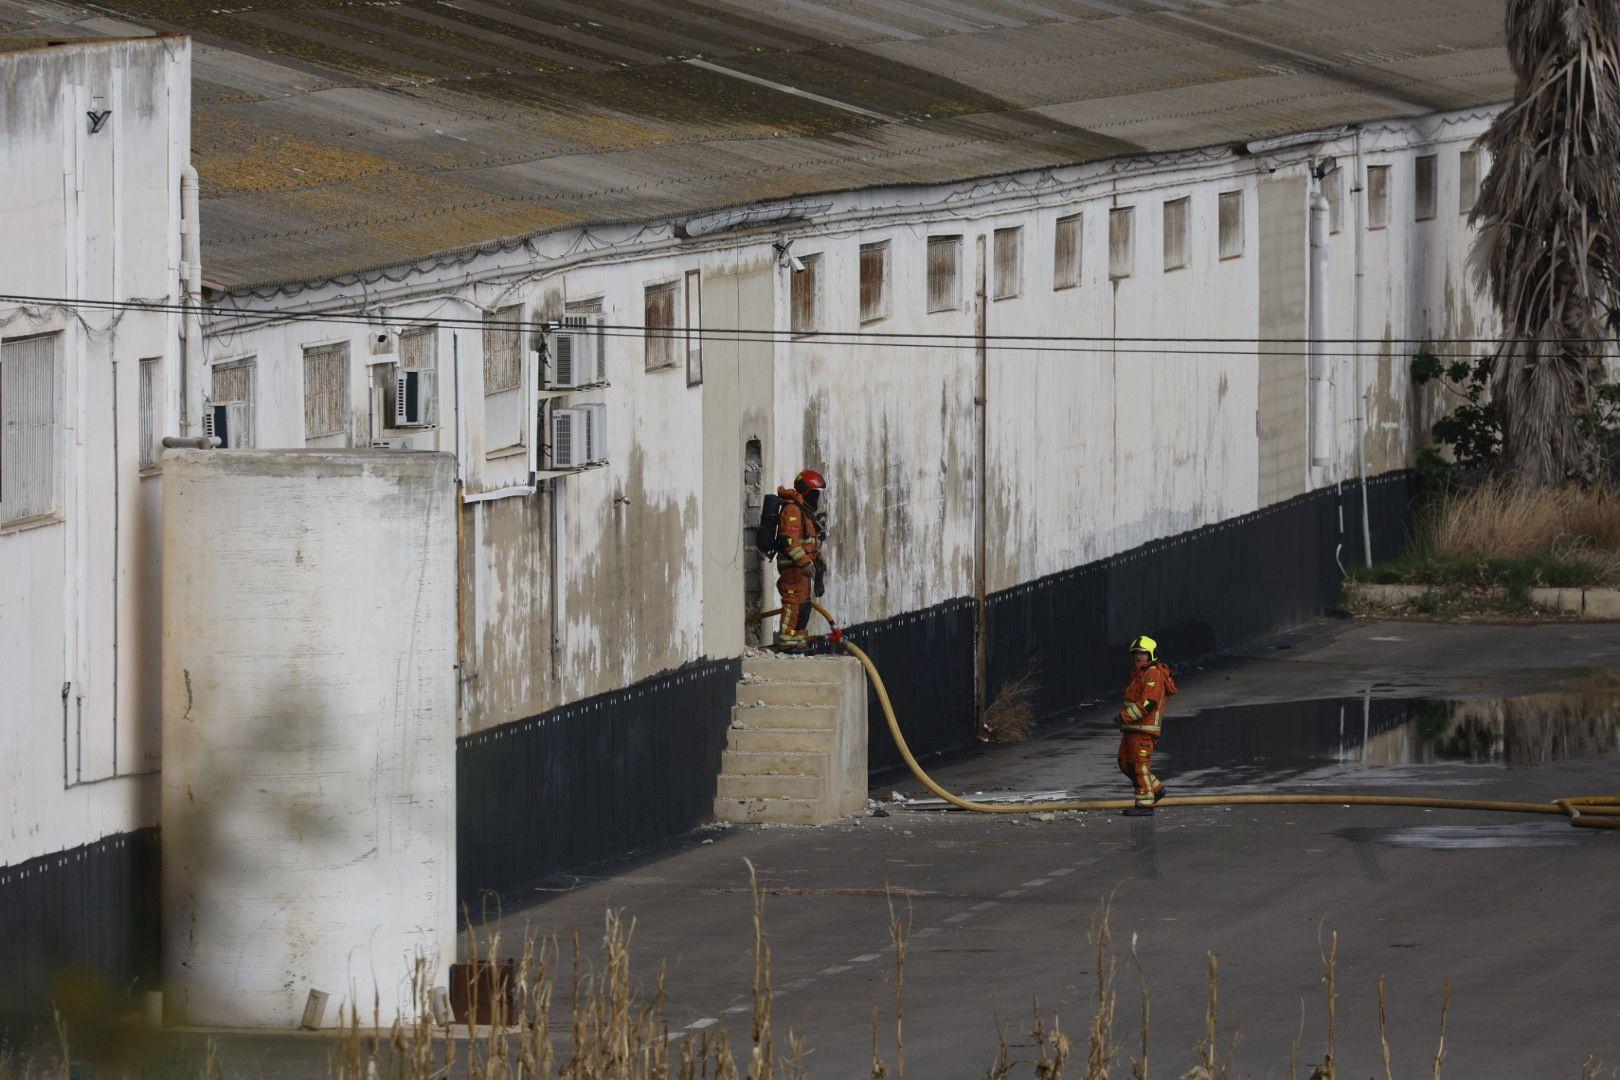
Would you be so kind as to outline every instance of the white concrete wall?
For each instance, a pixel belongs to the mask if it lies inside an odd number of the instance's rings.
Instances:
[[[168,566],[164,579],[162,851],[165,1006],[171,1021],[228,1026],[296,1028],[311,988],[331,994],[330,1022],[337,1022],[340,1004],[355,1004],[369,1023],[376,994],[383,1024],[418,1013],[423,986],[443,986],[455,951],[455,461],[444,454],[307,450],[303,451],[171,451],[167,457],[163,536]]]
[[[828,474],[833,531],[829,607],[851,622],[877,619],[972,593],[975,579],[976,357],[967,340],[900,348],[840,337],[836,331],[972,335],[980,238],[990,259],[995,228],[1024,228],[1021,295],[985,303],[988,332],[1078,338],[991,349],[986,384],[987,587],[997,590],[1262,507],[1261,377],[1254,339],[1262,334],[1260,184],[1300,195],[1300,228],[1277,230],[1275,243],[1302,242],[1313,166],[1331,154],[1350,172],[1351,138],[1259,156],[1215,150],[929,188],[876,189],[800,201],[801,221],[745,234],[683,240],[668,226],[610,228],[537,238],[520,250],[471,257],[467,265],[367,283],[371,313],[475,316],[521,302],[529,319],[558,318],[568,304],[596,300],[615,329],[606,341],[610,386],[587,397],[608,404],[612,442],[607,467],[564,479],[538,494],[487,498],[528,481],[524,458],[488,459],[482,433],[479,333],[458,330],[464,398],[459,432],[437,436],[440,449],[459,447],[468,499],[461,548],[461,731],[479,730],[631,682],[700,656],[736,655],[742,557],[733,535],[740,521],[741,447],[750,434],[764,439],[768,489],[808,464]],[[1483,113],[1373,126],[1363,134],[1367,163],[1393,165],[1389,227],[1367,236],[1364,324],[1367,337],[1489,336],[1493,322],[1464,270],[1471,233],[1457,207],[1457,151],[1489,122]],[[1321,469],[1272,457],[1271,498],[1330,483],[1354,472],[1356,400],[1367,399],[1369,473],[1407,465],[1434,416],[1409,385],[1410,345],[1371,349],[1357,388],[1347,345],[1334,360],[1334,463]],[[682,367],[648,373],[642,363],[643,287],[701,270],[707,328],[775,329],[775,343],[708,340],[704,385],[689,388]],[[219,331],[218,356],[255,353],[284,373],[279,388],[266,391],[261,445],[298,445],[297,344],[331,336],[333,328],[298,323]],[[821,255],[822,334],[790,341],[789,276],[771,245],[784,240],[797,256]],[[1330,239],[1329,335],[1353,337],[1354,221],[1347,182],[1343,228]],[[963,236],[959,310],[926,311],[926,238]],[[861,243],[890,243],[889,314],[862,327],[856,285]],[[1082,284],[1053,288],[1055,220],[1083,214]],[[354,311],[355,289],[333,285],[238,298],[243,303]],[[1134,273],[1109,277],[1108,209],[1135,207]],[[1412,159],[1439,153],[1439,212],[1433,222],[1412,221]],[[1163,203],[1190,197],[1188,266],[1163,268]],[[1218,258],[1218,196],[1242,191],[1244,252]],[[1306,347],[1271,346],[1274,377],[1303,389]],[[1129,341],[1180,337],[1214,341]]]
[[[0,526],[0,819],[0,866],[156,823],[158,590],[161,561],[155,535],[162,471],[139,469],[140,360],[159,358],[160,392],[155,421],[159,435],[178,430],[180,348],[177,319],[167,314],[74,309],[52,304],[21,308],[0,303],[0,339],[58,334],[55,443],[58,465],[55,511],[40,518]],[[180,172],[189,159],[190,45],[184,37],[163,37],[79,44],[0,53],[0,129],[6,134],[0,169],[0,293],[66,298],[175,300],[179,258]],[[86,114],[111,110],[99,132],[91,133]]]

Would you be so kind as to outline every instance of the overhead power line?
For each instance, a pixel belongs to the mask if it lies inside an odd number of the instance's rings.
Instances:
[[[1278,356],[1311,356],[1312,339],[1293,337],[989,334],[983,335],[920,331],[820,330],[812,332],[757,328],[651,328],[634,324],[597,323],[604,336],[648,340],[675,339],[816,346],[901,348],[933,350],[972,350],[982,341],[997,352],[1048,352],[1099,355]],[[298,309],[197,305],[161,300],[104,300],[0,293],[0,302],[26,307],[48,307],[87,311],[138,311],[250,322],[303,322],[329,325],[378,326],[440,326],[478,330],[549,331],[559,328],[557,320],[521,320],[442,315],[430,316],[357,312],[318,312]],[[1503,344],[1620,345],[1620,338],[1588,339],[1521,338],[1334,338],[1319,339],[1320,346],[1364,346],[1358,354],[1378,359],[1364,347],[1409,346],[1424,348],[1440,359],[1477,360],[1475,352],[1434,352],[1435,347],[1497,346]],[[1319,355],[1342,358],[1357,356],[1359,351],[1328,351]],[[1234,345],[1248,348],[1209,348]],[[1307,346],[1289,350],[1278,346]]]

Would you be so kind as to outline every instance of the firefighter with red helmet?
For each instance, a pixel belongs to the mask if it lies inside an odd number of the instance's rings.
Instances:
[[[1135,806],[1125,811],[1126,816],[1151,815],[1155,804],[1165,796],[1165,786],[1152,772],[1152,754],[1160,737],[1167,698],[1179,692],[1170,667],[1157,656],[1157,641],[1143,634],[1132,641],[1130,647],[1133,663],[1133,672],[1125,692],[1125,701],[1117,720],[1123,735],[1118,752],[1118,765],[1122,772],[1133,781]]]
[[[776,528],[777,588],[782,601],[780,621],[775,643],[779,647],[797,647],[808,643],[806,633],[812,608],[812,597],[824,594],[825,563],[821,550],[825,529],[825,516],[817,512],[826,483],[820,473],[807,469],[798,474],[791,488],[778,488],[780,507]]]

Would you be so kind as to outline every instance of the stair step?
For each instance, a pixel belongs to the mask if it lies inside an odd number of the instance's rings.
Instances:
[[[722,756],[722,775],[743,776],[780,776],[789,775],[821,777],[825,775],[827,756],[820,752],[792,751],[761,752],[726,749]]]
[[[717,782],[717,798],[749,799],[760,798],[768,799],[787,798],[809,800],[819,802],[823,793],[824,780],[820,775],[739,775],[721,774]]]
[[[731,750],[751,752],[810,752],[825,755],[830,753],[833,747],[834,733],[831,729],[781,728],[765,730],[733,729],[729,732],[728,746]]]
[[[820,729],[834,729],[838,716],[836,707],[821,705],[809,706],[787,705],[739,706],[732,708],[732,723],[744,729],[757,730],[787,728]]]
[[[792,798],[757,799],[716,798],[714,809],[716,819],[737,823],[766,823],[811,825],[820,822],[820,800]]]
[[[823,658],[800,658],[749,656],[742,660],[742,671],[745,676],[753,676],[763,680],[793,682],[840,682],[843,678],[842,666],[838,662]]]
[[[768,705],[839,705],[842,682],[816,681],[791,681],[769,680],[757,682],[738,682],[736,690],[736,703],[743,706]]]

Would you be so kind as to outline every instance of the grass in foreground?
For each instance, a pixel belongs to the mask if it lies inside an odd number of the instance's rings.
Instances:
[[[630,947],[635,925],[608,911],[597,965],[582,955],[577,936],[566,972],[556,942],[526,938],[519,955],[508,1014],[504,999],[492,1003],[497,1024],[475,1035],[454,1037],[431,1019],[435,973],[419,965],[415,989],[422,1020],[382,1030],[375,1021],[366,1029],[351,1005],[342,1039],[329,1056],[326,1075],[337,1080],[425,1080],[454,1076],[485,1080],[800,1080],[807,1076],[807,1046],[789,1031],[779,1047],[773,1018],[772,955],[757,878],[748,863],[753,911],[752,1019],[749,1040],[733,1049],[727,1028],[718,1025],[695,1033],[670,1030],[662,969],[650,999],[630,977]],[[1013,1056],[1006,1026],[997,1026],[995,1055],[983,1074],[987,1079],[1106,1080],[1119,1074],[1142,1080],[1158,1076],[1183,1080],[1236,1080],[1242,1029],[1227,1034],[1220,1009],[1220,961],[1208,954],[1207,999],[1201,1037],[1189,1069],[1151,1072],[1152,997],[1132,933],[1129,956],[1139,980],[1139,1019],[1119,1034],[1118,962],[1111,937],[1109,897],[1103,899],[1090,934],[1096,995],[1084,1037],[1070,1038],[1056,1013],[1049,1016],[1033,1001],[1027,1056]],[[882,1006],[872,1009],[870,1080],[904,1080],[906,1073],[906,979],[911,912],[898,912],[891,894],[889,924],[894,991],[892,1029]],[[1288,1063],[1289,1080],[1338,1080],[1336,933],[1321,951],[1326,1013],[1325,1043],[1304,1062],[1305,1001]],[[59,1053],[42,1064],[19,1063],[0,1054],[0,1080],[69,1080],[72,1035],[58,1020]],[[210,1045],[206,1059],[186,1069],[110,1063],[95,1076],[197,1076],[209,1080],[228,1076]],[[1440,995],[1435,1052],[1405,1073],[1443,1077],[1450,984]],[[1393,1080],[1394,1070],[1385,1029],[1386,986],[1381,978],[1376,986],[1383,1080]],[[469,929],[473,956],[503,956],[499,934],[482,939]],[[1596,1061],[1587,1061],[1580,1080],[1596,1080],[1605,1075]]]

